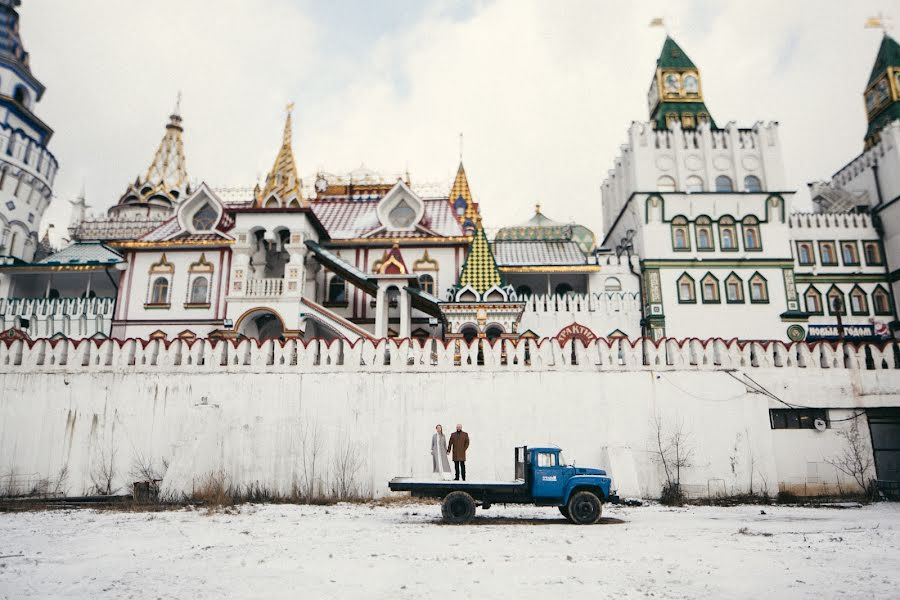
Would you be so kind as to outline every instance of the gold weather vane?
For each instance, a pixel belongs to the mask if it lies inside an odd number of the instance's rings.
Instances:
[[[662,28],[668,36],[670,32],[669,25],[669,20],[663,17],[655,17],[651,19],[648,25],[649,28]]]
[[[889,26],[890,18],[880,12],[876,15],[868,18],[865,23],[864,28],[871,29],[880,29],[886,34]]]
[[[463,134],[461,131],[459,134],[459,160],[460,164],[462,162],[463,154]]]
[[[295,104],[293,101],[287,103],[286,107],[286,111],[289,115],[293,112]]]

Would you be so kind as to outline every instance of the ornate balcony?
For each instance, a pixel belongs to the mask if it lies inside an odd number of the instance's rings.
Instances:
[[[284,284],[285,280],[282,278],[257,278],[253,279],[247,279],[244,292],[246,297],[252,297],[256,298],[267,297],[279,297],[283,295],[284,291]]]

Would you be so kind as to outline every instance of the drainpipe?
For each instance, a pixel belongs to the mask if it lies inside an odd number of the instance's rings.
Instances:
[[[883,198],[878,171],[878,165],[877,161],[873,164],[872,168],[875,185],[878,204],[879,205],[883,204]]]

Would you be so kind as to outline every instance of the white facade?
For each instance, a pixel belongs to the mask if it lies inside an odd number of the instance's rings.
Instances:
[[[3,19],[2,43],[0,47],[0,262],[4,256],[30,262],[38,245],[38,230],[42,217],[52,198],[52,187],[58,168],[56,159],[47,147],[54,132],[34,114],[34,110],[44,91],[43,85],[31,74],[27,55],[22,46],[18,30],[18,16],[14,4],[4,2],[0,7]]]

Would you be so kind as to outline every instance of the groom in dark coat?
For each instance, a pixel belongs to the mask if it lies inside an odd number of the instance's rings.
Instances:
[[[455,467],[455,480],[460,480],[460,475],[464,482],[466,478],[465,460],[466,462],[466,451],[469,446],[469,435],[462,430],[461,424],[456,424],[456,431],[451,434],[448,445],[447,452],[452,453],[452,457]]]

